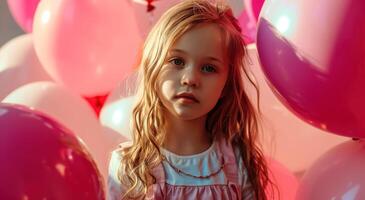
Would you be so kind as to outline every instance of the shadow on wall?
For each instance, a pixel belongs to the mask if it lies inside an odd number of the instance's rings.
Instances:
[[[12,16],[10,12],[7,4],[7,0],[0,0],[0,47],[2,46],[11,39],[15,37],[24,33],[21,28],[17,25]]]

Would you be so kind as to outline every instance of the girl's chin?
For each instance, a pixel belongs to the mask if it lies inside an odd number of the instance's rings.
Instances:
[[[195,113],[191,111],[187,112],[176,112],[175,117],[176,117],[181,120],[189,121],[196,120],[200,120],[204,118],[205,116],[206,115],[202,115],[198,113]]]

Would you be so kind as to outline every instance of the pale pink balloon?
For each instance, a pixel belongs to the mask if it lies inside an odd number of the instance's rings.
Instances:
[[[148,13],[147,8],[147,1],[143,0],[132,0],[130,1],[129,2],[135,19],[136,19],[139,32],[142,38],[146,38],[146,37],[151,29],[159,19],[164,12],[174,5],[182,1],[183,0],[171,0],[153,1],[152,4],[154,7],[154,9]]]
[[[242,12],[246,9],[245,7],[244,0],[227,0],[228,5],[230,6],[233,12],[234,16],[236,16],[236,17],[240,16]]]
[[[365,1],[353,0],[346,1],[336,0],[324,0],[320,1],[314,0],[278,0],[266,2],[262,11],[258,27],[257,40],[257,46],[263,70],[274,92],[283,103],[301,119],[312,125],[332,133],[355,138],[365,138],[365,94],[364,90],[365,84],[365,19]]]
[[[96,114],[84,99],[78,95],[69,91],[64,87],[52,82],[42,81],[30,83],[18,88],[4,98],[3,102],[24,105],[46,114],[62,124],[82,139],[95,160],[102,175],[106,183],[108,171],[108,167],[109,153],[116,147],[115,145],[113,136],[104,131],[98,121]]]
[[[353,200],[360,200],[365,199],[365,175],[364,171],[365,167],[365,140],[354,141],[350,140],[335,147],[320,157],[303,177],[300,184],[297,195],[297,200],[330,200],[334,199]]]
[[[266,158],[267,163],[270,171],[269,176],[275,186],[272,189],[269,187],[266,188],[266,196],[271,200],[294,200],[298,189],[299,183],[298,179],[294,176],[292,172],[283,165],[271,158]]]
[[[132,11],[126,0],[100,0],[86,1],[64,0],[60,1],[50,0],[45,0],[40,2],[36,12],[34,23],[34,38],[36,51],[41,62],[47,71],[56,81],[65,85],[70,89],[84,96],[89,96],[104,95],[111,91],[123,77],[131,71],[135,65],[138,48],[141,41]]]
[[[8,5],[9,9],[15,20],[22,29],[26,32],[32,32],[33,21],[35,12],[38,4],[39,4],[40,0],[7,0]]]
[[[137,22],[137,23],[141,37],[146,38],[147,35],[151,29],[159,19],[163,13],[176,4],[183,1],[184,0],[167,0],[153,1],[152,4],[154,7],[154,9],[148,13],[147,8],[147,1],[145,0],[132,0],[130,1],[129,1],[133,11],[134,17],[136,18]],[[238,17],[243,11],[244,7],[244,3],[243,0],[228,0],[227,2],[230,7],[232,8],[234,15]]]
[[[277,99],[270,87],[267,85],[266,78],[262,71],[258,57],[256,46],[252,44],[248,46],[248,52],[245,63],[248,70],[254,77],[260,91],[260,106],[262,114],[261,123],[262,127],[261,140],[265,154],[270,156],[288,168],[299,178],[322,154],[331,148],[349,139],[346,137],[330,134],[322,130],[316,128],[306,123],[298,118]],[[253,87],[249,84],[246,84],[246,92],[256,107],[256,93]],[[248,83],[248,79],[244,81]]]
[[[40,63],[34,49],[33,40],[31,34],[26,34],[14,38],[1,47],[0,52],[0,101],[10,93],[17,88],[28,83],[36,81],[50,81],[52,80]]]

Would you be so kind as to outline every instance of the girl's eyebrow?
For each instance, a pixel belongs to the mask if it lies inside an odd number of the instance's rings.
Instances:
[[[207,59],[215,61],[221,63],[222,65],[224,64],[223,61],[222,61],[219,59],[215,57],[211,56],[206,56]],[[187,52],[181,49],[179,49],[173,48],[175,49],[171,49],[170,52],[175,52],[184,54],[188,54]]]

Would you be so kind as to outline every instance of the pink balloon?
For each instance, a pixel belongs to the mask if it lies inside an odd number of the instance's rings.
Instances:
[[[51,79],[42,66],[39,61],[34,49],[32,34],[25,34],[14,38],[2,46],[0,50],[0,101],[17,88],[28,83],[38,81],[45,81],[43,80],[51,81]]]
[[[303,177],[300,184],[297,195],[297,200],[314,200],[318,199],[323,200],[335,199],[358,200],[365,199],[365,175],[364,171],[365,167],[365,141],[360,140],[358,141],[348,141],[337,146],[330,150],[319,159],[315,163],[307,172]]]
[[[258,16],[260,12],[262,6],[264,2],[264,0],[244,0],[245,10],[240,14],[238,18],[239,24],[242,30],[242,34],[247,44],[253,43],[256,41],[257,25]]]
[[[271,200],[294,200],[298,189],[299,183],[296,177],[284,166],[278,162],[270,158],[267,158],[268,167],[270,171],[270,178],[276,186],[277,190],[274,190],[274,194],[273,192],[270,188],[266,188],[266,196]]]
[[[245,64],[248,70],[255,78],[256,85],[259,87],[259,104],[262,115],[261,132],[262,137],[260,137],[264,153],[270,156],[277,161],[281,163],[298,177],[302,176],[306,169],[325,152],[331,148],[343,142],[348,140],[348,137],[341,136],[333,134],[328,134],[324,131],[316,128],[301,120],[286,108],[276,97],[273,92],[267,84],[265,76],[263,73],[258,56],[256,45],[252,44],[247,47],[247,57]],[[245,90],[254,105],[257,106],[257,96],[255,88],[251,84],[246,84]],[[246,77],[243,81],[248,83],[249,80]]]
[[[34,26],[34,39],[36,52],[41,62],[47,71],[56,81],[65,85],[75,92],[88,97],[93,96],[104,95],[111,91],[123,77],[130,72],[135,64],[138,49],[140,42],[137,26],[130,8],[127,1],[123,0],[100,0],[86,1],[64,0],[60,1],[48,0],[40,1],[35,17]]]
[[[95,163],[80,140],[62,125],[41,113],[22,106],[11,104],[0,104],[0,175],[1,179],[0,186],[0,199],[25,199],[32,200],[36,199],[73,200],[105,200],[102,181]]]
[[[246,44],[254,43],[256,39],[257,23],[251,16],[250,18],[248,11],[246,10],[248,9],[244,10],[238,18],[238,21],[241,28],[241,33],[243,37]]]
[[[365,35],[365,1],[339,1],[325,0],[320,2],[313,0],[279,0],[274,2],[269,1],[265,4],[259,24],[257,39],[257,46],[263,70],[274,92],[285,105],[305,121],[319,128],[341,135],[359,138],[365,138],[365,94],[364,90],[365,82],[365,45],[364,41]]]
[[[258,20],[261,10],[265,1],[266,0],[251,0],[251,7],[254,14],[255,19]]]
[[[40,0],[7,0],[8,5],[9,9],[15,20],[22,29],[26,32],[32,32],[33,20],[35,11]]]
[[[130,0],[132,1],[128,1],[133,12],[133,18],[135,18],[136,19],[139,32],[142,38],[146,38],[150,30],[165,11],[174,5],[182,1],[183,0],[171,0],[157,1],[153,1],[152,4],[154,7],[154,9],[150,11],[147,11],[147,1],[145,0]]]

